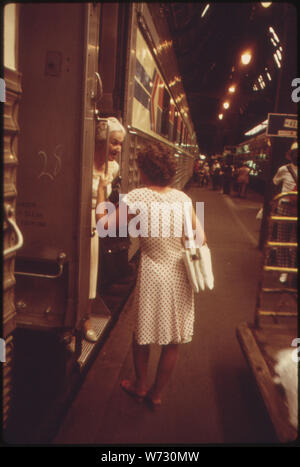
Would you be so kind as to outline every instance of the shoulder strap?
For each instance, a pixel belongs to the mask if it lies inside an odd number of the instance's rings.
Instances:
[[[287,167],[288,170],[291,174],[296,184],[298,182],[298,178],[295,173],[290,164],[288,164]]]

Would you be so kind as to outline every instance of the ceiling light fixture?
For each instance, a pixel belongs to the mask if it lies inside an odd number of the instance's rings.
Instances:
[[[280,41],[272,26],[270,26],[269,29],[269,31],[273,36],[276,41],[277,42],[279,43]]]
[[[235,85],[231,85],[233,86],[230,86],[228,90],[230,93],[234,93],[236,89]]]
[[[228,101],[226,101],[223,103],[223,107],[226,109],[228,109],[230,105]]]
[[[281,64],[280,61],[277,56],[275,52],[273,55],[275,61],[278,68],[281,68]]]
[[[271,6],[272,4],[272,2],[260,2],[263,8],[267,8]]]
[[[243,65],[248,65],[250,62],[252,58],[251,52],[249,51],[245,51],[241,56],[241,61]]]
[[[219,114],[218,117],[221,121],[223,118],[223,114]]]
[[[204,17],[206,13],[210,6],[210,4],[207,4],[204,9],[201,15],[201,17]]]

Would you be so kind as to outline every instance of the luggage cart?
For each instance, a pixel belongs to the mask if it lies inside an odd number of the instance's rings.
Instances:
[[[295,215],[285,216],[278,214],[278,207],[283,200],[297,200],[298,192],[282,193],[274,197],[271,203],[268,221],[268,235],[263,249],[261,273],[258,285],[254,320],[253,324],[243,323],[237,327],[237,336],[242,350],[251,370],[271,420],[278,441],[283,443],[292,441],[297,438],[297,427],[292,419],[290,402],[290,388],[297,395],[297,376],[292,381],[292,387],[288,388],[275,382],[276,374],[276,365],[278,361],[278,352],[285,350],[291,352],[297,341],[297,276],[298,270],[295,264],[290,267],[277,266],[274,257],[279,248],[285,248],[290,254],[293,249],[297,249],[296,233],[297,223],[297,208],[295,204]],[[278,240],[276,229],[283,222],[295,231],[295,241],[282,242]],[[287,273],[288,277],[287,281],[283,284],[278,280],[281,273]],[[297,407],[297,396],[294,401]]]

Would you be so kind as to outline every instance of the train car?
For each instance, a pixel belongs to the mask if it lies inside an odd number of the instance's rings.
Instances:
[[[263,132],[244,141],[237,145],[235,160],[236,164],[245,163],[250,167],[250,186],[263,195],[265,190],[267,173],[266,168],[269,161],[271,149],[271,139]]]
[[[89,359],[83,353],[82,327],[88,303],[91,226],[90,222],[93,162],[96,119],[117,116],[128,131],[121,157],[121,192],[125,193],[140,185],[136,161],[137,150],[146,140],[159,141],[170,148],[176,157],[177,169],[174,186],[182,189],[192,176],[194,158],[198,151],[195,133],[165,18],[160,13],[160,4],[130,3],[95,3],[9,4],[4,7],[4,66],[6,89],[6,101],[4,107],[4,313],[4,338],[7,343],[4,382],[4,414],[7,422],[10,409],[12,392],[16,393],[15,411],[21,399],[42,399],[36,411],[44,412],[46,399],[52,401],[69,391],[72,381],[71,375],[81,369]],[[94,318],[100,340],[112,320],[109,311],[100,296]],[[128,253],[128,261],[137,253],[138,244],[132,244]],[[70,338],[76,336],[75,352],[69,352]],[[105,277],[106,270],[101,263],[101,277]]]

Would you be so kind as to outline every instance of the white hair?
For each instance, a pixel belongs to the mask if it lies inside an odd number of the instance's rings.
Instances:
[[[290,148],[290,150],[294,150],[298,149],[298,142],[296,141],[294,142],[293,143]]]
[[[109,117],[105,120],[107,120],[108,126],[108,132],[110,133],[114,131],[121,131],[124,135],[125,136],[126,135],[126,131],[122,124],[121,124],[117,118],[113,117]],[[106,122],[104,121],[100,121],[97,123],[96,130],[96,140],[101,141],[106,140],[107,134],[107,129]]]

